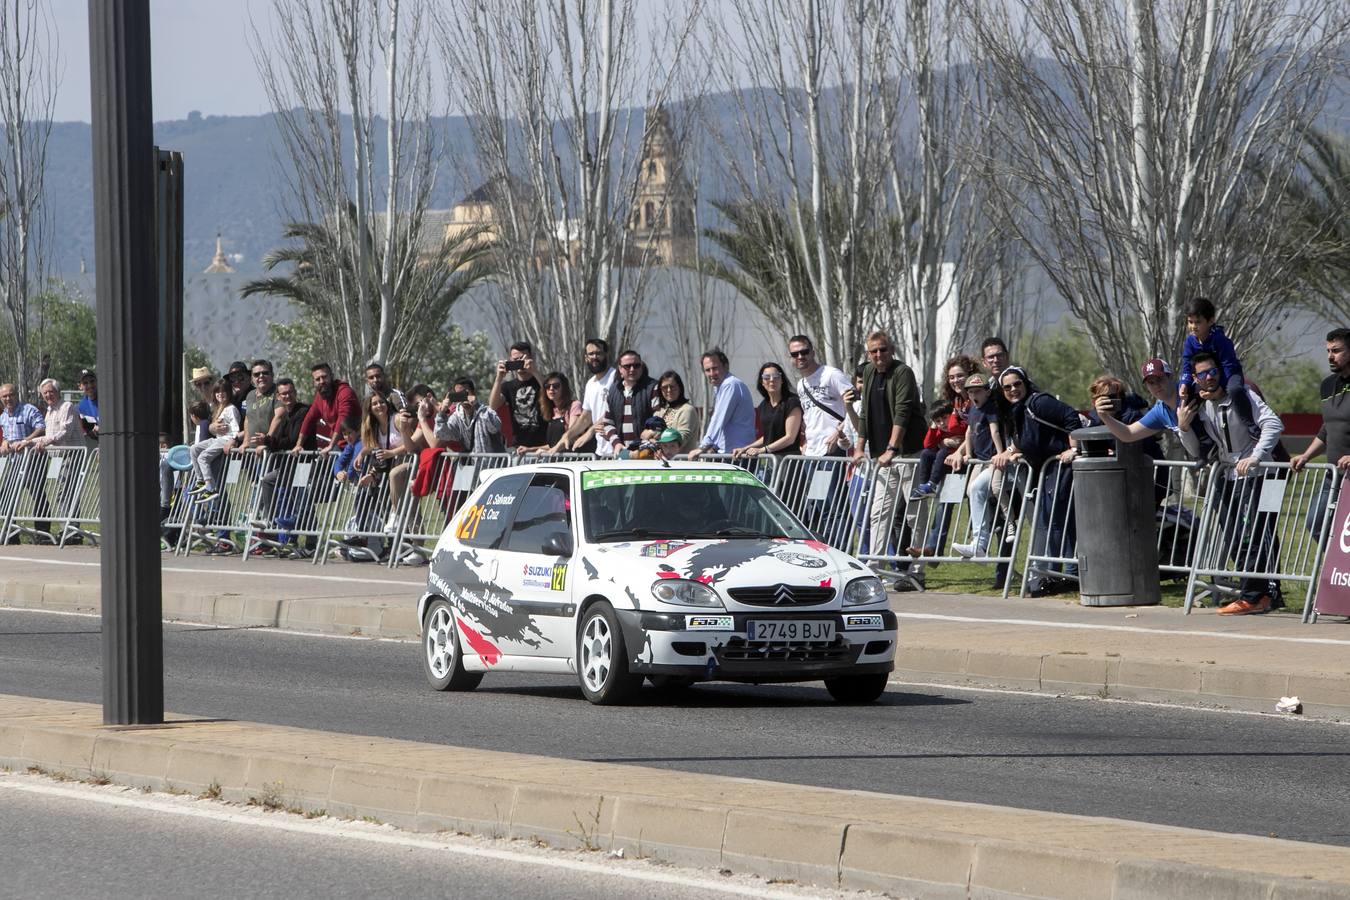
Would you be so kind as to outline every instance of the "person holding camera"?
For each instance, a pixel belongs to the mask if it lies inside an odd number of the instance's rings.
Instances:
[[[357,486],[367,489],[380,475],[386,478],[389,492],[390,510],[383,530],[389,534],[395,530],[398,512],[407,483],[409,466],[405,458],[411,448],[410,438],[416,424],[414,418],[406,412],[395,413],[386,395],[375,391],[365,400],[361,421],[361,439],[363,448],[356,462],[358,470],[363,471]]]
[[[536,447],[545,444],[547,437],[547,425],[540,411],[539,401],[542,389],[536,374],[532,348],[527,341],[518,341],[509,348],[507,359],[498,360],[494,382],[487,405],[494,411],[506,403],[512,427],[513,446]]]
[[[473,380],[467,377],[459,377],[453,384],[451,389],[437,411],[434,422],[434,446],[441,447],[457,441],[468,453],[504,453],[506,448],[501,433],[502,423],[494,408],[481,406],[478,402]]]

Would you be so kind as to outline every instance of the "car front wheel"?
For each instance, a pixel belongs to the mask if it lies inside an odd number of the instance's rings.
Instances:
[[[849,704],[862,704],[874,702],[884,693],[889,677],[887,673],[866,674],[839,676],[825,679],[825,685],[829,693],[836,701]]]
[[[438,691],[469,691],[477,687],[484,674],[480,672],[469,672],[464,669],[454,612],[449,603],[443,599],[436,599],[428,607],[423,629],[424,669],[429,684]]]
[[[622,703],[633,695],[642,683],[642,676],[630,673],[622,631],[612,608],[608,603],[598,602],[586,610],[580,622],[577,651],[577,670],[581,688],[587,700],[596,705],[609,705]]]

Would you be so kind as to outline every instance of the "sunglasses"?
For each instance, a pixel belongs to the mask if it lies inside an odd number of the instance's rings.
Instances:
[[[253,378],[257,378],[267,376],[271,376],[272,372],[269,370],[259,370],[251,373]]]
[[[561,383],[554,382],[545,385],[545,390],[561,390],[562,386]]]
[[[1197,370],[1194,377],[1198,380],[1204,380],[1217,379],[1221,372],[1217,369],[1209,369],[1202,372]]]
[[[1025,387],[1025,382],[1021,381],[1012,381],[1014,382],[1009,382],[1002,385],[1002,389],[1006,392],[1015,389],[1021,389]]]
[[[810,355],[813,351],[809,348],[795,351],[790,351],[790,357],[796,359],[804,358]]]
[[[621,364],[618,368],[625,370],[635,370],[641,368],[642,363],[631,363],[629,364]]]
[[[772,382],[782,381],[783,376],[776,373],[767,373],[761,376],[761,381]]]

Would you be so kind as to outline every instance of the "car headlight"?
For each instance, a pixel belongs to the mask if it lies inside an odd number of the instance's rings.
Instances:
[[[660,602],[676,605],[723,608],[722,602],[715,590],[700,582],[683,579],[660,579],[652,585],[651,592],[654,598]]]
[[[875,577],[862,577],[851,581],[846,587],[843,593],[843,604],[847,606],[866,605],[885,601],[887,597],[886,591],[880,579]]]

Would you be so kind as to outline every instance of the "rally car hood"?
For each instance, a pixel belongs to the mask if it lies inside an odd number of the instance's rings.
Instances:
[[[624,579],[639,589],[661,578],[680,578],[696,580],[724,591],[731,588],[778,585],[841,587],[854,577],[869,574],[865,567],[847,555],[819,541],[751,538],[688,540],[671,539],[594,545],[584,548],[581,554],[588,573],[594,576],[602,569],[609,574],[622,573]]]

